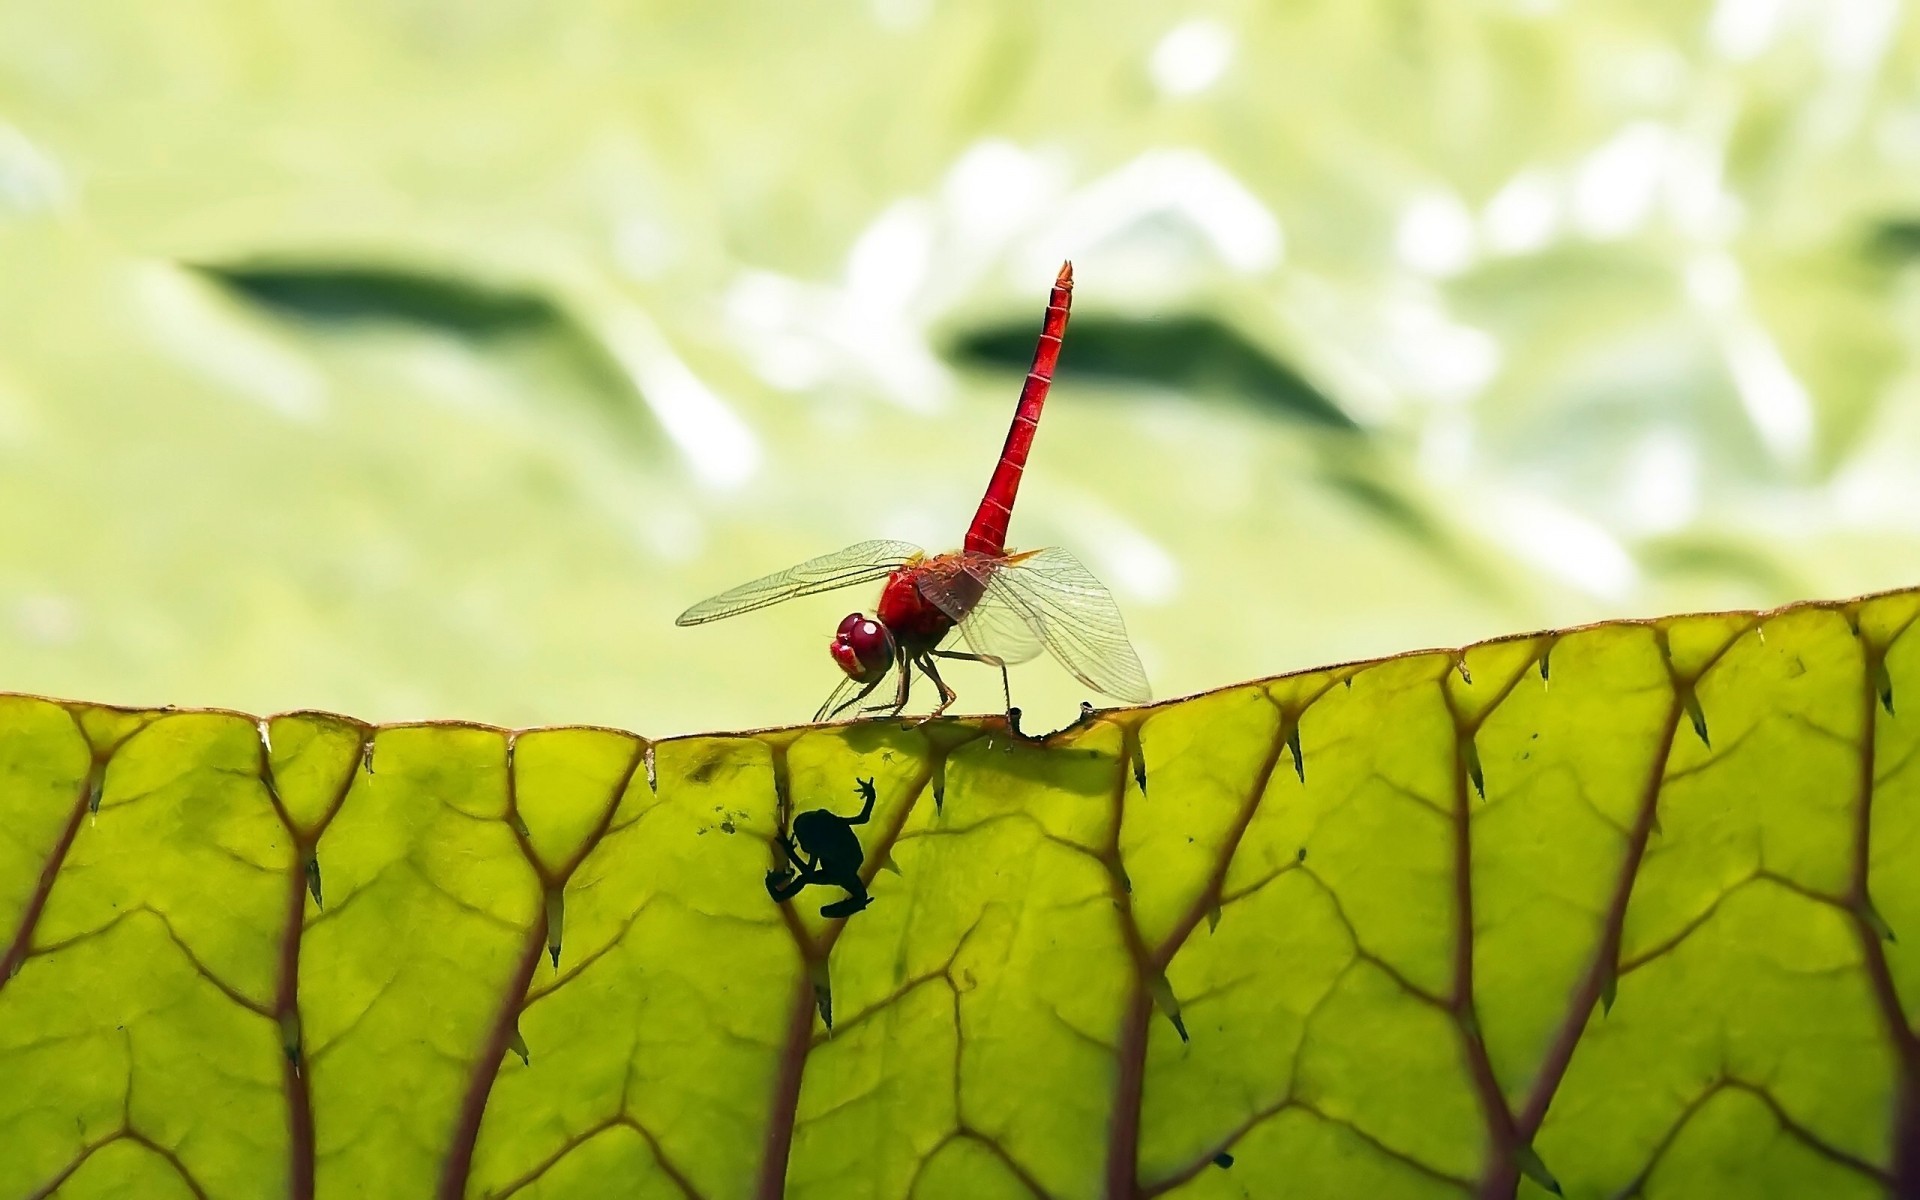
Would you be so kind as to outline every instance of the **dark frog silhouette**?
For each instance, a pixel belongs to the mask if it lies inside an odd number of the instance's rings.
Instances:
[[[785,902],[810,883],[838,887],[849,893],[845,899],[822,906],[821,916],[831,919],[845,917],[864,909],[872,902],[860,873],[865,854],[853,827],[869,822],[876,802],[876,790],[871,779],[858,780],[856,791],[865,800],[861,812],[856,817],[844,817],[824,809],[811,810],[794,816],[790,833],[776,834],[776,841],[793,868],[783,864],[768,871],[765,880],[768,893],[777,902]]]

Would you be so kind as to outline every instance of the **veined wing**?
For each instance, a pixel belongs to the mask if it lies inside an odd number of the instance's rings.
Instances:
[[[1100,693],[1130,703],[1145,703],[1151,698],[1147,678],[1126,633],[1124,621],[1108,590],[1074,556],[1056,547],[1017,556],[999,565],[992,573],[980,606],[993,605],[1018,614],[1038,641],[1082,683]]]
[[[955,552],[929,558],[917,566],[914,573],[915,586],[921,596],[956,624],[964,620],[981,598],[991,575],[1000,560],[992,556]]]
[[[954,621],[960,634],[974,654],[996,658],[1007,664],[1023,663],[1037,657],[1043,645],[1023,614],[989,586],[992,578],[1004,561],[998,557],[962,552],[931,558],[916,571],[916,584],[921,596]]]
[[[859,543],[836,552],[823,555],[728,590],[690,607],[676,619],[676,625],[689,626],[744,613],[798,597],[881,579],[922,553],[916,546],[900,541],[875,540]]]
[[[996,587],[990,584],[985,594],[958,626],[959,632],[973,653],[998,660],[1009,665],[1027,662],[1039,656],[1044,644],[1021,609],[1010,601],[1004,586]]]

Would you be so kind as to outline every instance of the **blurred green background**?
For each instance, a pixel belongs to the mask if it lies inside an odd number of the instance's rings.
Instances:
[[[1076,317],[1011,532],[1016,545],[1064,544],[1111,585],[1160,697],[1325,662],[1598,618],[1839,595],[1920,582],[1920,29],[1898,0],[1355,0],[1143,6],[874,0],[838,4],[200,0],[161,5],[0,0],[0,687],[115,702],[335,708],[366,717],[609,722],[656,734],[803,720],[836,680],[824,643],[866,588],[689,631],[670,623],[689,602],[753,575],[871,536],[956,545],[1000,446],[1055,266],[1076,262]],[[1069,717],[1081,690],[1059,669],[1019,668],[1014,692],[1044,726]],[[998,681],[962,669],[963,710],[992,710]]]

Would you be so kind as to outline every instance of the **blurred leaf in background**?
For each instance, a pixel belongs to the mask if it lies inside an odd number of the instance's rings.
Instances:
[[[377,720],[451,714],[508,723],[596,720],[661,733],[798,720],[836,679],[824,646],[853,597],[809,602],[715,629],[674,630],[672,614],[718,587],[866,537],[956,544],[998,450],[1054,266],[1070,256],[1081,282],[1073,325],[1012,538],[1073,549],[1115,590],[1160,695],[1335,659],[1614,615],[1776,602],[1895,586],[1920,574],[1920,296],[1920,30],[1896,0],[1717,0],[1713,3],[1206,4],[1145,10],[893,0],[841,5],[420,3],[118,5],[0,0],[0,649],[8,687],[142,703],[333,707]],[[1016,699],[1054,725],[1081,699],[1071,680],[1037,666],[1015,674]],[[998,681],[963,673],[963,708],[991,708]]]

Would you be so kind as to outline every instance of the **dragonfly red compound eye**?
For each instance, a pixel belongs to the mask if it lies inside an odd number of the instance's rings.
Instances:
[[[894,639],[885,625],[857,611],[848,615],[840,624],[829,650],[833,659],[850,678],[863,683],[875,681],[885,674],[894,663],[896,654]]]

